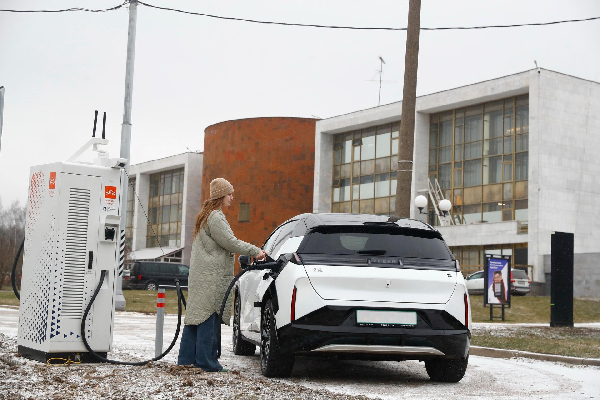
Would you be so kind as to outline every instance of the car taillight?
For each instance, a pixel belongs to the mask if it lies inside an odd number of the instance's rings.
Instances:
[[[293,253],[294,257],[295,260],[298,265],[303,265],[302,261],[297,253]]]
[[[297,288],[294,286],[291,303],[291,321],[294,321],[295,319],[295,306],[296,300]]]
[[[125,276],[125,278],[124,276],[125,280],[129,280],[130,278],[130,276]]]
[[[510,279],[511,283],[515,283],[515,279],[513,278],[513,274],[511,270],[511,281]]]
[[[142,275],[140,275],[142,274],[138,275],[138,280],[140,280],[141,282],[142,278]]]
[[[468,330],[469,326],[468,324],[469,318],[469,312],[468,301],[468,297],[466,293],[464,295],[465,317],[465,325],[467,328]]]

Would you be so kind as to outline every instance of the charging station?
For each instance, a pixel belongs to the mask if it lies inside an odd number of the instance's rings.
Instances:
[[[124,159],[109,159],[107,153],[97,147],[108,143],[106,139],[93,138],[67,161],[31,167],[30,173],[29,197],[27,207],[18,334],[18,353],[22,356],[44,362],[52,358],[62,358],[77,362],[95,362],[84,346],[81,334],[85,334],[86,339],[95,352],[104,357],[111,350],[115,304],[116,273],[119,261],[119,228],[121,217],[121,198],[124,181]],[[86,321],[84,333],[81,328],[81,319],[97,285],[104,270],[105,278]],[[82,163],[74,160],[91,146],[99,155],[93,163]]]

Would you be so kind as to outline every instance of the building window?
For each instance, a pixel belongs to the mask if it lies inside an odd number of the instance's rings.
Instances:
[[[132,177],[129,181],[129,185],[127,189],[127,199],[126,212],[125,235],[125,244],[131,250],[132,246],[133,236],[133,222],[135,214],[135,203],[136,193],[135,195],[136,179]]]
[[[250,204],[248,203],[242,203],[239,205],[239,209],[238,222],[250,222]]]
[[[429,176],[432,183],[437,179],[445,197],[453,203],[452,215],[455,223],[462,224],[518,220],[526,230],[527,222],[528,140],[529,126],[528,95],[515,97],[435,114],[430,116]]]
[[[345,133],[334,135],[332,195],[332,212],[351,213],[361,213],[391,215],[395,212],[396,174],[398,162],[399,122],[397,122]]]
[[[156,247],[160,246],[181,247],[181,232],[184,176],[184,168],[179,169],[161,172],[150,176],[150,188],[148,214],[149,222],[146,240],[146,247]]]

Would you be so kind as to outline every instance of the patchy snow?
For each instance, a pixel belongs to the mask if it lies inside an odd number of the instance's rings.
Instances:
[[[424,398],[462,399],[466,397],[486,399],[510,398],[531,399],[600,399],[600,367],[586,367],[524,359],[500,359],[470,356],[468,372],[459,384],[443,384],[430,382],[423,364],[415,361],[394,362],[336,361],[298,357],[292,377],[288,379],[269,379],[261,376],[259,356],[243,357],[235,356],[231,351],[231,328],[223,326],[223,354],[220,361],[231,373],[208,373],[175,365],[179,344],[162,360],[143,367],[122,366],[103,364],[86,364],[66,366],[50,366],[16,356],[18,309],[0,307],[0,399],[77,398],[89,399],[100,398],[141,398],[152,399],[175,398],[226,399],[349,399],[370,398],[393,399]],[[111,359],[134,361],[153,358],[154,352],[155,316],[136,313],[116,312],[113,350],[108,354]],[[164,347],[169,345],[175,331],[176,317],[168,314],[165,318]],[[512,328],[510,324],[481,324],[481,328],[510,332]]]

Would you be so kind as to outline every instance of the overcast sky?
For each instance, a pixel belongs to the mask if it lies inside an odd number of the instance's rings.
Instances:
[[[191,151],[203,151],[203,129],[212,124],[228,120],[255,117],[280,116],[325,118],[377,106],[379,55],[385,59],[381,104],[401,101],[406,33],[389,31],[358,31],[261,25],[173,13],[139,6],[138,15],[132,121],[131,164]],[[6,88],[0,163],[0,198],[4,207],[16,200],[26,202],[30,166],[66,160],[88,140],[92,132],[94,110],[107,111],[107,136],[111,156],[118,157],[123,106],[128,10],[124,8],[106,13],[19,14],[0,12],[0,85]],[[594,81],[600,82],[600,20],[551,26],[465,31],[421,31],[417,92],[418,96],[532,69],[534,65]],[[251,19],[314,24],[383,27],[406,27],[408,0],[309,0],[299,1],[251,0],[238,1],[146,0],[147,3],[203,13]],[[422,0],[421,27],[470,26],[543,22],[600,16],[600,0],[559,0],[446,1]],[[57,9],[71,7],[105,8],[120,4],[121,0],[92,1],[88,0],[0,0],[0,9]],[[92,160],[87,153],[83,160]]]

